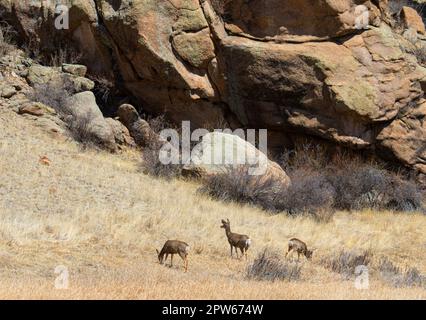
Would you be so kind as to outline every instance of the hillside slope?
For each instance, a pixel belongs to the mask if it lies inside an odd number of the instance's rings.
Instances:
[[[7,109],[1,108],[0,116],[0,298],[120,298],[228,299],[358,298],[363,299],[377,298],[426,299],[426,291],[418,287],[396,288],[385,282],[372,271],[369,290],[360,291],[354,288],[353,276],[344,281],[342,276],[323,267],[322,260],[335,256],[342,249],[349,251],[370,249],[373,254],[372,266],[385,256],[402,268],[416,267],[422,274],[426,274],[426,221],[425,216],[370,212],[337,214],[329,224],[319,223],[305,217],[292,218],[281,215],[271,216],[257,209],[230,204],[222,204],[196,194],[197,184],[177,180],[170,182],[154,179],[138,172],[139,153],[135,151],[125,151],[117,155],[94,151],[83,151],[73,142],[54,138],[33,125],[31,118],[24,118]],[[302,278],[296,282],[278,281],[274,282],[246,280],[245,269],[262,249],[267,246],[277,249],[283,256],[287,240],[295,235],[318,249],[312,262],[302,262]],[[175,257],[175,267],[169,268],[159,265],[155,252],[167,238],[177,238],[187,241],[192,247],[188,274],[183,272],[180,259]],[[235,231],[249,234],[254,241],[247,261],[229,258],[229,248],[223,229],[219,228],[221,218],[229,218]],[[64,290],[55,289],[55,267],[61,265],[69,269],[69,288]],[[44,155],[51,161],[49,166],[39,161]]]

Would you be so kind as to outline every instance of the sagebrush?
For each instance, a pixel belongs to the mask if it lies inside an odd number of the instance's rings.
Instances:
[[[249,174],[249,168],[244,166],[226,168],[223,172],[209,177],[205,179],[199,191],[216,199],[224,201],[231,201],[253,205],[272,212],[285,212],[289,214],[308,214],[323,221],[328,221],[336,210],[346,210],[351,211],[367,209],[384,210],[391,210],[403,212],[423,211],[424,193],[413,180],[405,179],[403,175],[397,174],[383,168],[379,164],[363,160],[352,155],[339,154],[332,156],[317,146],[308,145],[294,151],[292,157],[287,153],[281,159],[281,163],[291,180],[290,186],[284,184],[271,175],[267,176],[253,176]]]
[[[291,263],[286,260],[281,259],[279,253],[272,250],[268,248],[266,248],[256,257],[252,264],[249,265],[246,271],[246,277],[250,279],[261,280],[274,281],[283,280],[292,281],[299,280],[301,276],[302,266],[298,264]]]

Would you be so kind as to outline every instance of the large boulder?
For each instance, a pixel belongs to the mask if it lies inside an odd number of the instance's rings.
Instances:
[[[118,111],[118,115],[119,119],[122,123],[128,130],[135,143],[139,146],[143,147],[160,148],[166,141],[160,137],[160,135],[153,131],[147,121],[141,118],[135,107],[129,104],[124,104],[119,107]]]
[[[69,118],[67,122],[75,130],[86,130],[92,141],[112,151],[116,150],[115,138],[111,127],[105,119],[96,102],[96,98],[92,92],[86,91],[74,95],[67,99],[67,109],[69,112]]]
[[[53,85],[63,84],[61,85],[72,93],[76,93],[93,90],[95,85],[93,81],[82,76],[77,75],[82,73],[81,71],[76,74],[72,74],[71,72],[62,72],[63,68],[48,67],[35,64],[28,68],[27,80],[32,87],[48,85],[50,84]],[[65,70],[72,71],[72,65],[65,65]],[[76,66],[77,68],[80,66]]]
[[[184,172],[204,176],[209,176],[224,173],[230,168],[236,169],[242,166],[250,168],[248,173],[254,176],[269,177],[281,182],[283,186],[288,187],[290,183],[290,179],[282,168],[276,163],[268,159],[266,155],[249,142],[234,134],[219,132],[204,134],[200,143],[192,149],[190,162],[184,166]]]

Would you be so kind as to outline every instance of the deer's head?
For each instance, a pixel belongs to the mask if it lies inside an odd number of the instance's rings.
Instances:
[[[163,256],[159,251],[157,248],[156,250],[158,257],[158,259],[160,264],[163,264]]]
[[[307,250],[305,255],[307,259],[312,260],[313,252],[317,249],[313,249],[311,250]]]
[[[225,220],[222,219],[221,221],[222,223],[221,228],[225,228],[223,229],[228,230],[230,229],[230,223],[229,219]]]

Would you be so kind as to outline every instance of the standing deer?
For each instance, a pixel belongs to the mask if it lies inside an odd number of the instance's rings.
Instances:
[[[234,233],[231,232],[230,223],[229,219],[225,220],[222,220],[222,224],[221,228],[224,228],[231,248],[231,257],[233,257],[233,249],[235,246],[235,251],[238,259],[238,248],[239,248],[242,254],[243,256],[244,254],[247,260],[247,251],[249,248],[251,244],[251,239],[246,235],[242,235]]]
[[[309,260],[313,259],[312,258],[313,253],[314,249],[313,250],[309,250],[307,249],[307,245],[302,241],[296,238],[293,238],[289,240],[288,245],[288,250],[285,256],[287,259],[288,254],[291,252],[292,254],[295,250],[296,251],[298,255],[298,262],[300,258],[301,253],[302,254]]]
[[[160,264],[162,264],[167,260],[169,253],[171,256],[171,262],[170,267],[174,266],[173,265],[173,254],[177,254],[183,259],[185,272],[187,272],[188,268],[188,255],[190,248],[190,246],[186,243],[181,241],[175,240],[168,240],[164,245],[161,251],[160,252],[156,249],[158,256],[158,257]]]

